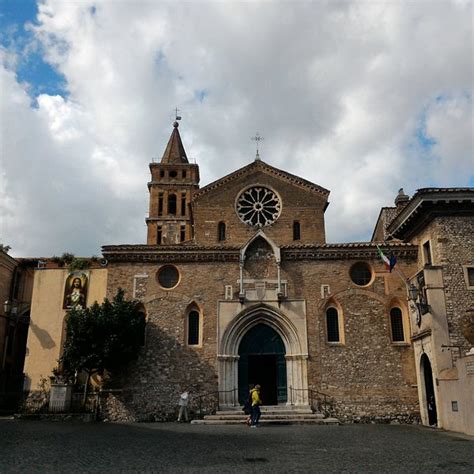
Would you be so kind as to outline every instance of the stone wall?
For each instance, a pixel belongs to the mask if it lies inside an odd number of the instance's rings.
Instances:
[[[288,281],[288,297],[306,300],[309,350],[308,369],[308,386],[330,396],[334,412],[346,419],[410,419],[417,414],[418,407],[413,352],[409,343],[392,343],[389,320],[390,304],[396,304],[406,311],[406,291],[400,276],[386,272],[379,260],[369,259],[375,274],[373,280],[366,288],[357,287],[349,278],[349,269],[357,260],[287,260],[282,262],[282,279]],[[176,265],[180,273],[180,282],[174,290],[163,290],[155,279],[159,264],[129,263],[112,263],[108,267],[108,293],[111,297],[118,286],[125,288],[128,297],[132,297],[135,283],[135,294],[142,300],[147,316],[146,342],[138,359],[116,385],[126,390],[127,396],[110,396],[107,419],[172,419],[175,415],[179,393],[186,389],[193,395],[217,391],[217,302],[224,299],[224,285],[232,285],[236,291],[239,277],[239,266],[237,262],[182,263]],[[344,323],[345,344],[327,343],[325,309],[330,298],[340,306]],[[190,308],[198,308],[202,318],[202,344],[195,346],[186,345],[186,317]],[[402,261],[398,264],[407,273],[413,272],[416,262]],[[321,294],[321,284],[330,285],[330,296]],[[268,261],[268,276],[275,277]]]
[[[474,307],[474,290],[468,289],[464,274],[463,265],[474,265],[474,218],[470,216],[437,217],[417,238],[420,247],[425,241],[430,240],[433,264],[442,268],[446,309],[446,317],[448,325],[450,344],[457,347],[452,347],[453,361],[458,358],[461,350],[467,350],[470,346],[461,331],[460,320],[466,309]],[[419,258],[419,267],[423,267],[422,253],[420,249]]]

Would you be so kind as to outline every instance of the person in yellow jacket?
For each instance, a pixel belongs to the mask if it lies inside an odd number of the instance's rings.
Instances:
[[[258,425],[259,421],[261,415],[260,406],[262,402],[260,398],[260,385],[257,384],[250,392],[252,404],[252,410],[251,427],[255,429]]]

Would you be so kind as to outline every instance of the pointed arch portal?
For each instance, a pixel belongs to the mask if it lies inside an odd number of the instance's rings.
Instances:
[[[243,402],[248,396],[249,385],[259,383],[262,387],[262,399],[265,405],[288,404],[303,406],[309,405],[307,373],[307,352],[306,335],[302,323],[303,319],[296,321],[277,308],[264,304],[258,304],[245,309],[228,321],[219,333],[218,377],[219,391],[219,406],[224,407],[231,407]]]
[[[239,401],[242,405],[248,397],[249,389],[258,383],[261,387],[261,397],[264,405],[274,405],[287,402],[287,394],[285,348],[283,341],[277,332],[268,325],[261,323],[248,330],[242,339],[239,346],[238,375],[238,387]]]

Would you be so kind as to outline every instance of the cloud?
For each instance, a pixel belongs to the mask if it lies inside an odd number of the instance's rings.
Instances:
[[[349,2],[173,2],[120,2],[96,1],[66,2],[50,0],[40,4],[37,20],[29,27],[42,60],[52,65],[63,79],[64,92],[38,95],[36,103],[26,94],[33,90],[15,76],[14,50],[4,51],[0,77],[2,90],[1,120],[2,160],[0,167],[0,236],[16,255],[52,255],[68,250],[85,255],[97,253],[101,244],[144,242],[146,234],[148,164],[153,156],[160,159],[170,133],[174,107],[179,106],[183,119],[180,130],[188,155],[199,164],[203,185],[250,162],[256,152],[250,138],[258,130],[265,138],[260,150],[262,160],[331,189],[331,204],[326,214],[328,241],[350,241],[370,238],[380,206],[391,205],[399,186],[411,193],[418,187],[467,185],[473,177],[472,110],[472,4],[468,2],[353,3]],[[429,147],[420,141],[420,129],[433,141]]]

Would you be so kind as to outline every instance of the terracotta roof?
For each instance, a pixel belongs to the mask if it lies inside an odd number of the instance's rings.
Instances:
[[[256,160],[226,176],[215,181],[203,187],[193,195],[193,200],[213,190],[237,179],[251,171],[260,169],[270,174],[286,181],[315,192],[326,198],[329,195],[330,191],[305,179],[279,169],[268,164],[261,160]]]
[[[175,121],[173,125],[173,130],[162,158],[161,161],[162,164],[189,164],[186,154],[178,129],[179,123]]]

